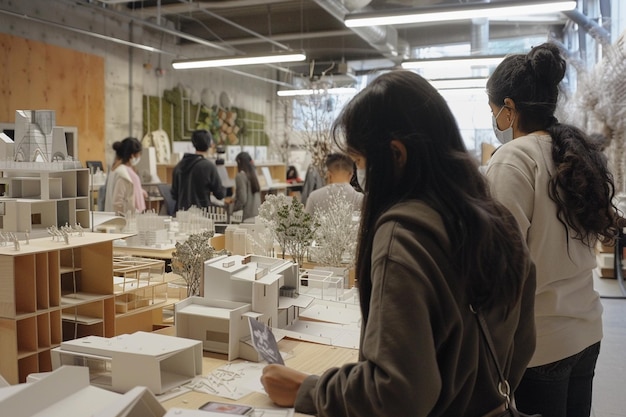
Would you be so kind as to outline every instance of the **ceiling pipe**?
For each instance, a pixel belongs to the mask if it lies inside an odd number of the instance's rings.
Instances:
[[[164,27],[154,23],[149,22],[143,19],[131,18],[134,22],[143,26],[172,35],[177,37],[186,39],[199,44],[223,51],[228,53],[232,53],[233,49],[206,40],[186,33]],[[65,1],[65,3],[81,6],[95,10],[101,13],[103,12],[116,17],[125,21],[129,19],[128,14],[122,13],[107,7],[101,7],[86,1]]]
[[[172,56],[176,56],[175,53],[154,47],[118,38],[71,26],[47,20],[21,13],[18,13],[2,9],[0,9],[0,14],[5,14],[10,16],[43,24],[51,26],[59,29],[66,30],[76,33],[123,45],[144,50],[150,52],[158,53]]]
[[[236,23],[217,14],[206,9],[201,9],[202,13],[206,14],[212,17],[236,28],[262,40],[272,44],[280,48],[285,50],[289,50],[289,47],[268,37],[262,35],[243,26]]]
[[[611,43],[611,37],[610,32],[601,26],[596,22],[577,10],[573,10],[561,12],[564,14],[575,23],[577,24],[594,39],[599,42],[604,46],[609,46]]]
[[[278,42],[295,40],[306,39],[317,39],[330,37],[345,36],[351,35],[354,33],[350,30],[346,29],[347,30],[320,31],[316,32],[304,33],[298,32],[275,35],[268,37],[270,39]],[[228,40],[227,44],[233,46],[257,44],[266,42],[266,40],[254,37],[252,38],[246,38],[232,39]]]
[[[399,41],[397,31],[394,27],[388,26],[374,26],[368,27],[351,28],[351,30],[387,58],[395,62],[398,62],[405,58],[398,53],[398,45]],[[318,5],[338,20],[343,23],[345,15],[350,12],[341,2],[341,0],[314,0]]]
[[[161,15],[174,15],[199,11],[203,9],[217,10],[241,7],[264,6],[273,4],[289,2],[293,0],[232,0],[219,2],[209,1],[201,1],[179,0],[179,3],[165,4],[161,6]],[[145,5],[139,10],[132,10],[132,13],[145,17],[155,17],[157,13],[154,7]],[[129,0],[123,0],[127,3],[132,2]],[[105,2],[104,0],[98,0]]]

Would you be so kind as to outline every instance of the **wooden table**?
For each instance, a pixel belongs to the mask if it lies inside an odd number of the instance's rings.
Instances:
[[[285,361],[287,366],[294,368],[303,372],[314,374],[320,374],[326,369],[359,360],[357,350],[317,344],[287,339],[283,339],[278,344],[281,351],[289,353],[290,357]],[[254,392],[236,401],[231,400],[201,392],[190,392],[161,403],[167,409],[174,408],[197,409],[208,401],[214,401],[245,404],[261,408],[276,407],[266,395]],[[207,375],[217,368],[227,363],[225,355],[204,352],[203,365],[203,375]],[[296,413],[297,417],[305,414]]]

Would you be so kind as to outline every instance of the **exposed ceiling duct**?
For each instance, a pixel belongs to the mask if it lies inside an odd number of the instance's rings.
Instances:
[[[408,57],[408,42],[399,39],[397,31],[393,26],[373,26],[369,27],[352,28],[352,31],[367,42],[385,57],[396,63]],[[343,22],[345,16],[350,12],[340,0],[314,0],[318,5],[338,20]]]

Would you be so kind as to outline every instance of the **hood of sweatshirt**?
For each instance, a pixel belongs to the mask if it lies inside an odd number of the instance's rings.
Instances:
[[[181,173],[187,174],[194,165],[199,161],[205,156],[197,154],[185,153],[183,157],[178,164]]]
[[[396,204],[383,213],[381,217],[377,220],[376,229],[386,222],[393,221],[403,224],[406,229],[419,229],[432,234],[436,240],[440,242],[444,248],[450,249],[450,241],[441,216],[430,206],[422,201],[416,200],[408,200]]]

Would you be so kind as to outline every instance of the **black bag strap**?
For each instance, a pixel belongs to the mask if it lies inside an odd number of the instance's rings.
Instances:
[[[499,377],[498,390],[500,394],[504,397],[506,402],[505,406],[508,410],[510,403],[511,393],[509,384],[503,373],[496,355],[494,345],[484,317],[479,310],[475,310],[471,304],[470,309],[476,317],[482,334],[486,342],[491,356],[498,372]]]

